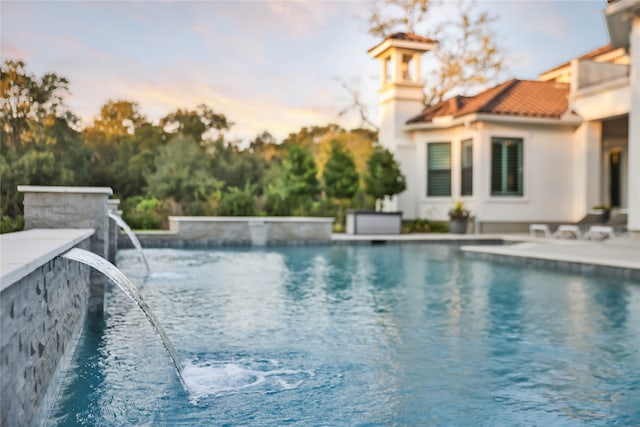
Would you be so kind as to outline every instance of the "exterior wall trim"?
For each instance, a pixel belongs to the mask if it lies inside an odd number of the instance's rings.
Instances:
[[[574,115],[569,115],[559,119],[551,118],[527,117],[511,115],[500,115],[484,113],[475,113],[451,119],[450,121],[435,123],[424,123],[406,124],[403,129],[406,132],[411,132],[419,130],[423,130],[446,129],[459,126],[470,127],[473,122],[491,122],[513,124],[513,123],[538,125],[565,126],[578,127],[582,122],[582,118]]]

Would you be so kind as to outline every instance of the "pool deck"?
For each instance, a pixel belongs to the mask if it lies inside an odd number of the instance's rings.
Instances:
[[[331,237],[334,243],[381,242],[449,243],[461,245],[461,250],[465,255],[474,258],[487,259],[512,263],[588,273],[592,272],[623,277],[640,282],[640,236],[626,236],[600,241],[558,239],[552,238],[535,238],[525,234],[486,234],[476,235],[472,234],[462,235],[430,233],[432,234],[382,235],[343,235],[335,234]]]

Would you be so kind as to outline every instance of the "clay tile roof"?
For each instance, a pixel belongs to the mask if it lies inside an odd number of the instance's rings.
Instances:
[[[430,43],[435,43],[436,41],[430,38],[420,36],[414,33],[396,32],[385,37],[385,40],[391,39],[404,40],[421,42]]]
[[[526,117],[559,118],[567,111],[568,107],[569,84],[550,81],[522,80],[512,79],[471,97],[456,96],[431,106],[426,107],[421,114],[407,121],[407,124],[429,122],[438,117],[449,116],[458,117],[474,113],[481,113],[501,115],[512,115]]]

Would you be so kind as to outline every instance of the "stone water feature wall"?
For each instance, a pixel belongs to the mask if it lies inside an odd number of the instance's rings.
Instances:
[[[327,244],[331,242],[331,234],[333,218],[314,217],[184,217],[170,216],[169,221],[170,231],[147,231],[135,232],[144,247],[165,247],[178,248],[224,246],[255,246]],[[131,244],[125,236],[119,242],[119,248],[132,248]]]
[[[55,378],[71,357],[85,318],[90,291],[90,267],[57,256],[72,247],[89,249],[92,230],[31,230],[2,236],[2,274],[0,281],[0,425],[4,427],[40,424],[43,420],[38,420],[50,406],[58,389]]]
[[[93,228],[95,232],[91,239],[91,251],[103,257],[108,258],[109,235],[108,198],[113,194],[112,189],[107,187],[76,187],[54,186],[18,186],[18,191],[24,192],[24,208],[25,230],[40,228],[46,229],[69,228]],[[107,280],[104,276],[92,270],[89,305],[89,312],[104,312],[104,292]]]

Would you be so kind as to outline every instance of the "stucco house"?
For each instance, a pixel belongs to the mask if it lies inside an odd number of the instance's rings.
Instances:
[[[611,1],[604,12],[610,35],[610,43],[541,74],[538,80],[511,79],[473,96],[456,96],[425,108],[420,69],[421,57],[433,48],[435,41],[414,34],[395,33],[370,50],[369,54],[380,61],[382,80],[380,91],[380,143],[393,152],[407,178],[407,190],[387,205],[387,210],[401,210],[405,218],[446,219],[448,211],[457,200],[463,200],[474,216],[479,232],[525,231],[531,223],[575,223],[596,205],[606,205],[628,210],[628,230],[640,233],[640,0]]]

